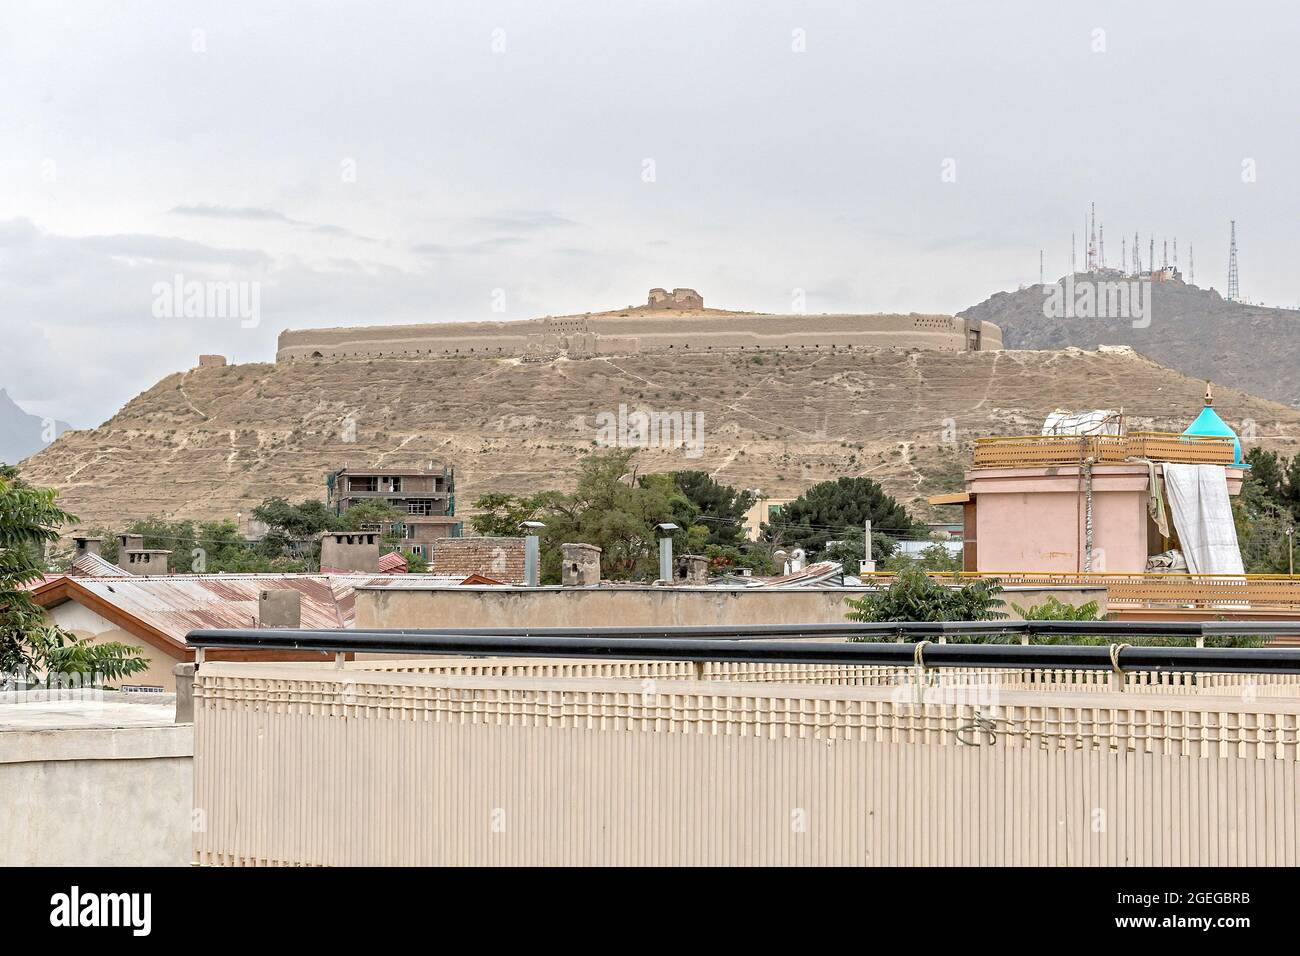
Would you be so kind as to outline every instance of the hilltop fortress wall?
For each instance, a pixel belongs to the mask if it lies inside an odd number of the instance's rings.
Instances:
[[[291,330],[280,333],[277,361],[390,357],[428,358],[461,356],[496,356],[543,360],[562,354],[578,357],[629,354],[651,351],[784,350],[855,347],[956,351],[1002,349],[1001,330],[994,324],[938,315],[778,315],[708,310],[678,294],[693,290],[674,290],[677,302],[658,305],[653,290],[649,306],[620,312],[543,318],[509,322],[481,322]]]

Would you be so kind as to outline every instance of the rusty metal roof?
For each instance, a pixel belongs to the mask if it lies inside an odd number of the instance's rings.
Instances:
[[[302,574],[207,574],[191,575],[104,577],[77,577],[75,583],[120,610],[182,642],[189,631],[198,628],[245,628],[257,626],[259,593],[263,590],[288,588],[301,592],[301,627],[306,628],[352,627],[356,586],[393,580],[391,575],[346,574],[332,575]]]

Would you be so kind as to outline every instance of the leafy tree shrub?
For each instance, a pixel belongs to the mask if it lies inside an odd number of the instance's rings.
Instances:
[[[764,538],[784,548],[803,547],[811,558],[835,540],[851,540],[855,531],[860,532],[866,519],[872,521],[872,530],[886,535],[911,533],[915,528],[915,523],[901,503],[884,492],[878,483],[866,477],[843,477],[833,481],[823,482],[812,486],[799,498],[789,503],[763,528]]]
[[[998,594],[1003,590],[997,579],[981,579],[965,585],[951,587],[937,581],[918,567],[908,567],[901,570],[893,582],[878,593],[846,601],[851,609],[846,615],[847,620],[865,622],[904,622],[985,621],[1005,618],[1007,614],[997,609],[1001,604]],[[952,641],[981,641],[989,639],[952,637]],[[874,637],[862,637],[863,641],[878,640]]]
[[[78,675],[91,683],[118,679],[147,669],[141,648],[114,642],[87,643],[64,629],[47,622],[27,586],[43,577],[43,546],[58,539],[60,526],[78,520],[57,506],[55,490],[34,487],[23,481],[14,467],[0,465],[0,674],[49,683],[54,675]]]

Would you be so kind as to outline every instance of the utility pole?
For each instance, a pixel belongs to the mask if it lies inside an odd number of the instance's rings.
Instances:
[[[875,563],[872,557],[872,550],[871,529],[872,523],[869,519],[864,521],[864,559],[861,564],[860,569],[860,573],[875,573]]]

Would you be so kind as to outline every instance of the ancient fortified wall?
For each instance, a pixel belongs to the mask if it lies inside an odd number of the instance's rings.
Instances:
[[[388,357],[434,358],[460,355],[516,357],[543,361],[563,354],[573,357],[629,354],[648,351],[777,350],[866,347],[957,351],[1002,349],[1001,330],[994,324],[941,315],[765,314],[705,309],[700,294],[691,289],[652,289],[647,305],[618,311],[505,322],[463,322],[414,325],[290,330],[280,333],[277,361]]]

